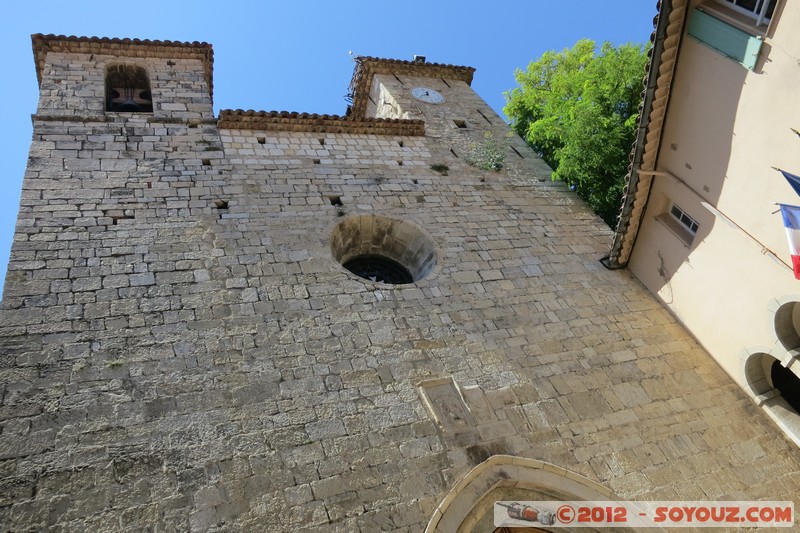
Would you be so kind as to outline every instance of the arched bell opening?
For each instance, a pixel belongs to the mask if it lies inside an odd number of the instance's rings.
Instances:
[[[113,112],[129,112],[148,113],[153,111],[152,97],[149,79],[144,68],[138,66],[121,64],[110,66],[106,73],[106,111]]]

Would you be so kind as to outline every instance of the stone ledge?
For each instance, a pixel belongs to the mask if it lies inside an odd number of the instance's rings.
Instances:
[[[117,123],[129,125],[135,125],[151,123],[177,124],[200,125],[217,125],[217,119],[206,119],[170,117],[165,117],[153,116],[152,114],[138,113],[133,114],[137,118],[143,117],[147,120],[138,121],[134,124],[128,121],[120,122],[120,113],[109,113],[100,115],[43,115],[35,114],[31,115],[32,122],[38,121],[49,122],[67,122],[90,123],[102,122],[109,123]]]

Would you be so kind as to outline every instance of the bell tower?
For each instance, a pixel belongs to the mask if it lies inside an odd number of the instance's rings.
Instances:
[[[539,158],[522,161],[529,149],[522,139],[509,133],[508,125],[471,87],[475,69],[471,67],[429,63],[424,56],[416,56],[410,61],[362,57],[356,59],[357,64],[351,85],[351,91],[354,95],[352,113],[355,117],[393,119],[416,119],[425,122],[425,136],[439,142],[443,158],[472,159],[477,151],[489,149],[508,171],[517,172],[525,165],[535,167],[537,175],[550,177],[552,170]],[[498,170],[490,163],[487,168]]]
[[[208,43],[181,43],[170,41],[153,41],[134,39],[104,39],[35,34],[32,39],[40,96],[37,117],[67,116],[101,119],[107,122],[130,117],[116,113],[146,113],[139,118],[150,117],[156,119],[213,120],[212,101],[212,74],[213,50]]]
[[[3,304],[11,309],[38,302],[54,313],[62,306],[73,306],[80,317],[104,298],[120,299],[155,283],[157,267],[145,261],[157,224],[176,226],[172,221],[192,213],[210,212],[207,183],[218,178],[224,153],[212,107],[212,49],[210,44],[33,34],[33,53],[41,93],[33,123],[33,136],[24,184]],[[30,270],[31,261],[57,257],[58,269]],[[63,292],[50,292],[57,274],[71,277]],[[102,295],[89,292],[70,294],[68,286],[101,289]],[[34,321],[47,330],[48,313],[42,312]],[[52,242],[49,251],[35,250],[34,242]],[[100,351],[110,339],[95,343]],[[14,281],[32,281],[25,285]]]
[[[423,119],[426,123],[426,131],[430,133],[445,127],[444,121],[463,114],[460,109],[464,104],[461,100],[466,95],[470,95],[491,113],[490,109],[470,88],[475,68],[434,63],[428,63],[424,56],[415,56],[412,61],[393,60],[364,57],[357,58],[357,66],[353,82],[356,96],[353,102],[353,114],[373,118],[406,119]]]

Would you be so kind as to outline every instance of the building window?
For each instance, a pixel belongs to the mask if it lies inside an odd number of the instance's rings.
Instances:
[[[771,380],[774,388],[778,390],[783,398],[792,408],[796,413],[800,412],[800,378],[789,369],[784,367],[780,361],[774,360],[771,366]]]
[[[778,0],[721,0],[731,6],[734,10],[743,14],[755,20],[757,25],[764,25],[768,23],[774,12]]]
[[[670,215],[693,236],[696,235],[699,225],[694,219],[687,215],[685,211],[675,204],[673,203],[670,209]]]
[[[661,213],[655,219],[663,224],[688,247],[691,246],[699,228],[699,224],[694,218],[687,214],[685,210],[665,197]]]
[[[153,107],[149,80],[145,70],[141,67],[130,65],[112,65],[106,73],[106,111],[115,112],[153,112]]]
[[[797,388],[800,384],[800,379],[790,368],[786,368],[776,357],[785,357],[787,352],[771,354],[745,349],[743,369],[747,387],[753,399],[796,445],[800,446],[800,416],[798,410],[800,401],[798,397]],[[796,366],[796,362],[790,366]]]
[[[760,33],[752,23],[753,19],[742,14],[735,10],[731,3],[725,0],[717,4],[706,4],[692,13],[688,27],[688,35],[709,47],[741,64],[751,70],[755,70],[763,42],[762,38],[752,33]],[[710,9],[714,7],[725,7],[731,5],[731,9]]]
[[[434,269],[438,260],[435,241],[421,228],[410,222],[373,215],[360,215],[346,218],[335,227],[331,236],[331,249],[334,259],[354,275],[375,282],[401,285],[415,283],[427,277]]]

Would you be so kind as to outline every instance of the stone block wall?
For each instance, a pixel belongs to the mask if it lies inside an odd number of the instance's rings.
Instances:
[[[196,59],[131,58],[107,55],[64,53],[50,52],[40,83],[40,96],[37,114],[52,116],[104,117],[105,103],[105,76],[109,66],[123,64],[142,67],[148,72],[155,106],[152,114],[153,118],[214,119],[211,102],[210,89],[205,79],[201,61]]]
[[[146,115],[108,116],[103,122],[38,116],[0,320],[0,523],[9,530],[104,531],[156,529],[170,531],[422,531],[446,493],[472,468],[496,454],[542,460],[600,484],[616,497],[635,499],[796,499],[800,455],[662,307],[625,271],[607,271],[599,264],[612,232],[565,186],[551,182],[544,164],[500,123],[481,125],[480,107],[454,97],[470,89],[454,82],[444,107],[424,110],[427,135],[398,137],[324,132],[275,132],[216,128],[216,123]],[[407,222],[423,230],[435,244],[437,265],[425,278],[408,285],[380,284],[352,275],[333,258],[331,237],[342,222],[367,215]],[[491,130],[505,152],[507,164],[499,171],[478,170],[457,148],[481,140]],[[453,116],[463,117],[472,127],[450,129]],[[403,101],[403,88],[395,86],[393,99]]]

